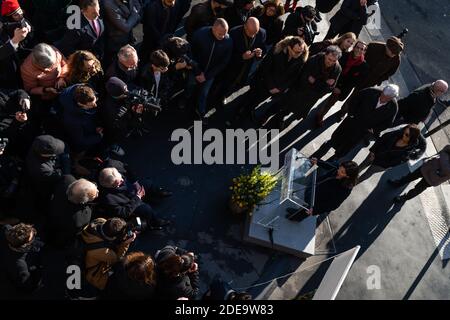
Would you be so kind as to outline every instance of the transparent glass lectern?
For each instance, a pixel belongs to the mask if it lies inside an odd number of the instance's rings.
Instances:
[[[314,206],[317,174],[317,167],[313,166],[309,158],[306,157],[295,149],[292,149],[286,154],[284,166],[281,173],[282,177],[281,191],[280,204],[287,202],[290,206],[296,209],[303,209],[308,210]]]
[[[276,174],[280,177],[279,182],[275,188],[264,201],[257,207],[252,216],[248,217],[244,234],[244,240],[248,242],[264,246],[276,250],[302,257],[307,257],[315,254],[315,236],[317,216],[310,216],[300,221],[291,221],[286,217],[288,208],[293,208],[299,211],[303,209],[308,210],[314,206],[315,188],[317,172],[317,168],[311,164],[310,160],[293,148],[286,156],[284,165]],[[309,196],[305,200],[305,194]]]

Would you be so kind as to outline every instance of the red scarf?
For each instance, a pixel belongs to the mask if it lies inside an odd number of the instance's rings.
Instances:
[[[350,54],[350,55],[347,60],[347,62],[342,72],[343,75],[347,75],[349,71],[350,71],[352,67],[361,65],[364,61],[365,58],[364,55],[354,58],[353,54]]]

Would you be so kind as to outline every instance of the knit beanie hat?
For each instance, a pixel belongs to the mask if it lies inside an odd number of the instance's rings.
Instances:
[[[128,92],[126,83],[125,83],[120,79],[116,77],[111,77],[106,84],[106,89],[108,93],[109,94],[113,97],[119,97],[127,93]]]
[[[389,49],[393,54],[398,55],[402,52],[404,48],[404,44],[403,43],[399,38],[392,36],[387,40],[386,44]]]
[[[4,16],[9,16],[15,14],[20,8],[20,4],[19,6],[18,0],[4,0],[1,5],[1,15]]]

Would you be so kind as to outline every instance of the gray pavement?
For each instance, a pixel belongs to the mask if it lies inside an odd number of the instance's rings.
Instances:
[[[388,178],[400,176],[412,169],[405,165],[373,176],[356,187],[352,194],[341,207],[329,215],[330,222],[338,252],[342,252],[357,245],[361,245],[361,250],[337,298],[353,300],[392,299],[450,299],[450,271],[441,257],[448,249],[448,207],[445,200],[446,189],[432,188],[419,197],[410,201],[400,208],[392,205],[392,198],[404,191],[390,188],[386,183]],[[329,256],[314,256],[298,267],[298,274],[292,276],[282,284],[273,283],[270,290],[264,297],[271,299],[291,299],[296,297],[299,292],[304,293],[316,289],[328,267],[329,262],[315,265]],[[306,154],[310,154],[324,141],[329,137],[336,124],[319,134],[308,131],[308,124],[301,123],[298,128],[294,128],[286,135],[294,137],[300,135],[300,139],[292,145],[298,147]],[[410,62],[403,57],[401,70],[390,80],[400,85],[402,95],[406,95],[419,81]],[[384,18],[381,22],[382,30],[363,30],[361,38],[365,40],[382,40],[393,34],[397,34],[402,30],[403,26],[390,30]],[[379,289],[369,289],[367,283],[371,266],[379,267],[381,284]],[[436,152],[433,142],[428,138],[428,156]],[[367,149],[363,149],[354,159],[359,163],[367,154]],[[320,30],[326,32],[328,25],[326,19],[320,25]],[[397,5],[396,0],[387,11],[391,14]],[[331,114],[340,108],[339,104],[332,109]],[[381,6],[382,12],[386,12],[382,1]],[[412,43],[413,39],[407,38],[408,44]],[[311,126],[313,117],[309,117]],[[435,60],[442,63],[446,60]],[[326,17],[331,17],[333,12]]]

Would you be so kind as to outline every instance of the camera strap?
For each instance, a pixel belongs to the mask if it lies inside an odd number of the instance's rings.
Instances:
[[[216,41],[214,40],[210,53],[206,67],[205,66],[205,70],[204,72],[206,73],[208,69],[212,59],[213,54],[215,49]]]

